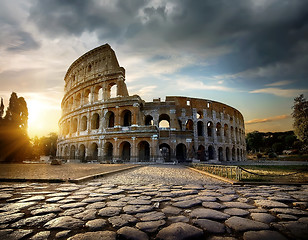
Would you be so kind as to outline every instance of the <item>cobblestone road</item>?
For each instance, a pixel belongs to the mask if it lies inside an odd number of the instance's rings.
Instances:
[[[190,239],[246,239],[307,239],[308,231],[308,186],[233,186],[178,166],[147,166],[81,184],[13,183],[0,183],[0,239],[115,239],[163,239],[167,240]]]

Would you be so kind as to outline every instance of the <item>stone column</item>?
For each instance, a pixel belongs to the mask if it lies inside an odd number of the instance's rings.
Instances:
[[[137,148],[136,141],[136,137],[132,137],[132,140],[133,142],[131,146],[131,151],[130,162],[136,162],[138,157],[137,154]]]

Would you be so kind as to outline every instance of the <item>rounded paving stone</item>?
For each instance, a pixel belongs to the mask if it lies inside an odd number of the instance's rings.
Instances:
[[[214,221],[206,219],[196,219],[198,220],[194,220],[193,223],[204,230],[211,233],[217,233],[221,234],[225,232],[226,230],[225,225],[221,223]]]
[[[69,229],[69,230],[73,229],[77,229],[83,226],[84,224],[84,222],[78,219],[68,216],[62,216],[64,217],[59,217],[52,220],[46,223],[44,226],[47,229]]]
[[[286,208],[289,206],[285,204],[277,201],[269,200],[255,200],[255,204],[259,207],[268,208]]]
[[[50,235],[50,231],[44,231],[40,232],[35,234],[35,235],[30,238],[30,240],[44,240],[48,239],[49,235]]]
[[[166,214],[176,215],[180,213],[182,210],[179,208],[178,208],[171,206],[166,206],[166,207],[162,209],[162,212]]]
[[[147,240],[149,239],[146,233],[143,232],[135,228],[131,227],[121,227],[117,232],[117,233],[122,239],[133,240]]]
[[[170,223],[182,222],[186,223],[189,222],[189,218],[185,217],[186,216],[178,215],[180,216],[176,216],[168,217],[168,221],[172,222]]]
[[[90,232],[77,234],[67,239],[70,240],[116,240],[116,233],[111,231],[99,231],[97,232]]]
[[[179,201],[171,204],[173,205],[173,206],[181,208],[188,208],[201,204],[201,200],[195,199],[191,199],[193,200]]]
[[[226,206],[221,204],[217,202],[203,202],[202,205],[203,207],[213,209],[217,209],[215,210],[219,209],[223,209],[227,207]]]
[[[242,209],[236,208],[227,208],[226,210],[225,208],[223,212],[232,216],[246,216],[251,212]]]
[[[135,214],[139,213],[148,212],[152,210],[153,208],[153,206],[145,205],[129,205],[124,207],[123,206],[123,211],[128,214]]]
[[[138,220],[134,216],[126,214],[122,214],[118,216],[115,216],[108,218],[108,222],[110,222],[111,223],[113,227],[117,228],[122,227],[129,224],[130,223],[136,223]]]
[[[269,226],[267,224],[259,222],[245,218],[237,217],[238,216],[234,216],[225,221],[225,224],[236,231],[240,231],[259,230],[264,230],[269,229]]]
[[[216,210],[203,208],[196,208],[198,209],[194,209],[190,214],[191,217],[200,218],[210,219],[217,220],[225,220],[229,218],[230,216],[231,215],[220,212]]]
[[[267,213],[251,213],[250,215],[253,220],[269,224],[269,223],[273,222],[276,218],[272,215]]]
[[[96,219],[88,221],[85,225],[90,231],[96,231],[101,229],[105,226],[107,225],[107,221],[104,219]]]
[[[179,223],[174,223],[169,226],[164,228],[160,230],[156,237],[156,239],[165,240],[187,240],[200,239],[203,235],[203,230],[200,229],[196,227],[190,225],[186,223],[178,222]]]
[[[141,220],[142,221],[150,221],[161,220],[165,218],[165,214],[161,212],[153,211],[154,212],[140,213],[136,214],[135,216]]]
[[[119,214],[121,210],[121,208],[115,207],[106,207],[102,209],[101,209],[98,214],[99,215],[105,217],[110,217],[114,216],[119,215]]]
[[[244,233],[243,238],[245,240],[281,240],[286,240],[288,239],[281,234],[279,232],[267,230],[263,230],[261,231],[249,231]]]
[[[158,220],[156,221],[140,222],[139,221],[136,225],[136,227],[142,231],[151,233],[155,232],[158,228],[166,224],[165,220]]]
[[[11,223],[11,227],[16,228],[20,228],[24,226],[30,227],[35,226],[37,226],[41,224],[51,220],[52,219],[56,217],[56,215],[52,213],[44,215],[30,217],[22,219],[12,224]]]

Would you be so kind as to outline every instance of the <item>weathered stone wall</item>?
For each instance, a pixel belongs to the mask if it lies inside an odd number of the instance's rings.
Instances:
[[[145,102],[138,95],[129,96],[125,82],[125,69],[120,67],[115,54],[108,44],[107,44],[90,51],[79,58],[70,66],[65,76],[65,94],[62,101],[62,116],[59,122],[60,131],[57,154],[58,158],[75,159],[83,161],[97,160],[101,161],[162,162],[206,161],[210,160],[221,161],[240,161],[246,159],[245,132],[243,115],[237,110],[225,104],[205,99],[171,96],[167,96],[165,102],[155,98],[152,102]]]

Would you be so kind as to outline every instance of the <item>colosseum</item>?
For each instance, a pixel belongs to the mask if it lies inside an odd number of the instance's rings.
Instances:
[[[109,45],[105,44],[86,53],[71,64],[65,76],[65,93],[61,104],[62,114],[59,124],[60,129],[57,150],[57,158],[85,162],[91,161],[108,162],[145,162],[168,163],[241,161],[246,159],[245,132],[243,115],[237,110],[225,104],[211,100],[178,96],[167,96],[163,102],[159,97],[151,102],[146,102],[137,95],[129,95],[125,81],[125,69],[119,65],[115,53]]]

